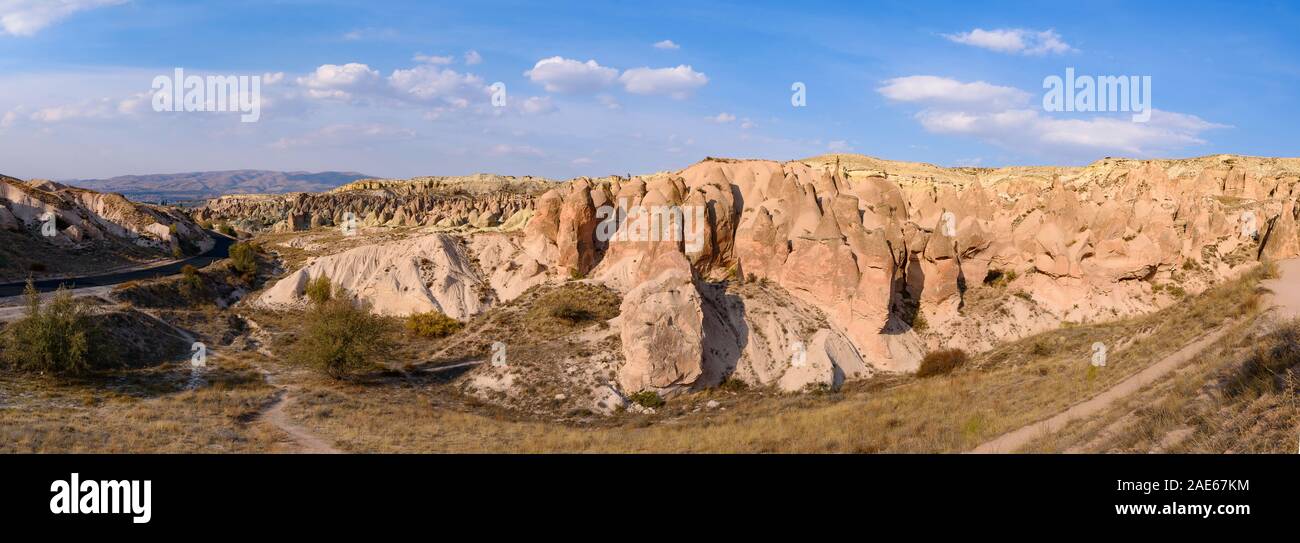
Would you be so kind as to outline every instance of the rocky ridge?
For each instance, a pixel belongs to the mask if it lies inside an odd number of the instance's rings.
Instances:
[[[359,182],[324,194],[214,201],[200,214],[285,213],[295,229],[335,219],[342,208],[354,211],[369,226],[460,226],[470,248],[463,253],[469,282],[492,290],[483,303],[456,302],[466,316],[514,298],[530,286],[578,279],[611,287],[623,295],[622,315],[614,319],[623,359],[611,381],[622,395],[651,390],[662,394],[713,386],[730,379],[788,390],[834,385],[880,372],[913,372],[927,349],[953,346],[975,351],[1070,322],[1105,320],[1152,311],[1243,272],[1260,259],[1282,259],[1300,254],[1295,203],[1300,193],[1300,160],[1217,155],[1183,160],[1105,159],[1084,167],[945,168],[849,155],[829,155],[791,162],[709,159],[679,171],[627,178],[577,179],[562,183],[484,176],[486,191],[449,194],[434,178],[404,182]],[[677,238],[611,237],[610,233],[637,231],[632,219],[641,209],[678,208],[701,220],[675,224]],[[608,405],[608,390],[589,391]],[[523,226],[502,232],[502,221]],[[525,213],[519,222],[499,217]]]

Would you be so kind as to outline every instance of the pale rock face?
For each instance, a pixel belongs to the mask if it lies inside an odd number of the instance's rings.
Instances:
[[[546,268],[519,246],[520,237],[499,233],[483,233],[470,238],[470,249],[477,259],[479,270],[488,275],[487,281],[500,301],[509,301],[516,298],[529,288],[547,282]]]
[[[864,378],[872,374],[859,354],[846,338],[828,329],[821,329],[814,334],[809,344],[800,346],[807,351],[796,353],[800,357],[797,365],[793,362],[777,382],[778,388],[786,392],[798,392],[814,387],[838,388],[847,378],[854,379]]]
[[[702,360],[703,316],[700,297],[688,273],[678,269],[669,269],[635,288],[627,294],[621,306],[621,337],[625,361],[618,373],[618,383],[624,392],[632,393],[646,390],[667,393],[690,388],[702,374]]]
[[[1297,227],[1297,221],[1295,215],[1295,200],[1289,202],[1274,220],[1264,239],[1266,240],[1260,255],[1275,261],[1300,255],[1300,231]]]
[[[308,281],[324,275],[355,297],[370,303],[373,311],[379,314],[399,316],[436,311],[457,319],[464,319],[482,312],[488,304],[483,295],[485,286],[470,264],[470,257],[454,237],[440,234],[432,234],[389,243],[363,246],[340,253],[317,258],[301,269],[280,280],[259,297],[257,304],[267,307],[300,307],[305,304],[304,292]]]
[[[40,226],[44,216],[55,215],[62,230],[52,241],[56,243],[69,244],[109,239],[169,253],[174,242],[184,241],[202,249],[213,246],[214,241],[191,220],[178,212],[167,208],[135,203],[117,194],[96,192],[47,181],[25,182],[0,175],[0,208],[0,229],[5,222],[4,214],[14,221],[10,229],[22,230],[24,226],[32,228]],[[170,231],[175,227],[175,235]]]

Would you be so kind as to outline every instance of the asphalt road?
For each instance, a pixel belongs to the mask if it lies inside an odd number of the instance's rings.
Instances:
[[[227,258],[229,254],[229,249],[236,241],[213,231],[208,233],[215,241],[214,247],[206,253],[173,263],[150,268],[93,276],[40,280],[34,282],[35,288],[42,293],[55,290],[61,285],[66,285],[69,289],[105,286],[110,286],[134,280],[143,280],[178,274],[184,265],[191,265],[201,268],[215,261]],[[26,282],[16,282],[14,283],[0,284],[0,297],[16,296],[22,294],[25,288]]]

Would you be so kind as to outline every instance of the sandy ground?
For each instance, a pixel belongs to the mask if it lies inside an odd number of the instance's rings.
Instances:
[[[1277,264],[1279,278],[1267,280],[1261,284],[1271,292],[1270,302],[1275,308],[1276,314],[1283,319],[1292,319],[1300,317],[1300,258],[1281,261]]]
[[[1203,350],[1213,344],[1227,332],[1229,326],[1222,326],[1144,370],[1089,399],[1045,420],[1028,425],[1002,435],[973,449],[973,453],[1001,453],[1014,452],[1036,439],[1058,431],[1071,421],[1095,415],[1110,407],[1118,401],[1165,376],[1190,360]],[[1272,293],[1265,302],[1273,306],[1276,315],[1285,319],[1300,317],[1300,259],[1291,259],[1278,263],[1279,278],[1262,282]]]

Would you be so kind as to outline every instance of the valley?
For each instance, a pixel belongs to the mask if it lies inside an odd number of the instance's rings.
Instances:
[[[193,209],[144,205],[82,189],[7,179],[8,234],[72,255],[130,245],[168,266],[124,275],[111,272],[119,261],[67,267],[50,254],[21,256],[80,279],[70,294],[131,354],[113,364],[70,378],[0,369],[0,433],[9,452],[1290,452],[1297,445],[1295,301],[1300,160],[1222,155],[1176,160],[1105,159],[1084,167],[949,168],[840,154],[787,162],[711,158],[674,172],[563,181],[490,175],[358,181],[322,192],[221,196]],[[648,234],[630,227],[640,212],[664,207],[699,213],[700,221],[667,221]],[[0,299],[7,330],[27,312],[22,297]],[[41,235],[39,217],[48,210],[62,218],[54,240]],[[188,343],[203,343],[207,362],[195,367]]]

